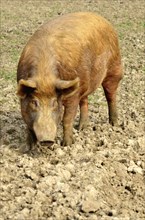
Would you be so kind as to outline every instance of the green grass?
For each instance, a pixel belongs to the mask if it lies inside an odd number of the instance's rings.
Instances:
[[[0,78],[2,78],[6,80],[7,81],[15,81],[16,79],[16,74],[17,64],[21,53],[21,49],[18,46],[18,41],[19,37],[14,37],[3,34],[1,36],[1,65]]]
[[[13,62],[17,63],[19,59],[20,55],[17,49],[16,48],[12,48],[11,53],[10,51],[10,56]]]
[[[11,71],[1,70],[0,73],[0,78],[2,78],[7,81],[12,81],[12,82],[16,81],[16,71],[13,71],[9,72]]]
[[[145,28],[145,21],[144,20],[139,22],[139,26],[142,26],[140,27]]]
[[[127,29],[133,26],[133,23],[129,21],[127,21],[122,23],[121,22],[120,27],[122,27],[126,29],[127,27]]]

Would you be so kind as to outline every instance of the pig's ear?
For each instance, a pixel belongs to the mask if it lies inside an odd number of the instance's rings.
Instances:
[[[68,80],[62,80],[58,79],[56,82],[56,88],[59,90],[61,90],[61,92],[64,98],[67,98],[71,96],[77,92],[79,87],[80,81],[78,77],[76,79],[67,81]]]
[[[28,79],[28,80],[21,79],[18,83],[18,87],[17,94],[19,97],[23,99],[24,98],[29,94],[33,92],[36,88],[36,82],[32,80]]]

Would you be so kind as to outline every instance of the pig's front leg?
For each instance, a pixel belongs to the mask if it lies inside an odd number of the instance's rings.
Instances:
[[[27,143],[29,150],[31,150],[35,149],[35,148],[37,144],[37,139],[35,133],[31,130],[28,129],[27,138]]]
[[[37,142],[36,136],[35,135],[33,131],[29,129],[27,129],[27,139],[26,144],[21,147],[21,151],[22,153],[26,153],[36,148]]]
[[[64,132],[63,141],[63,146],[65,146],[70,145],[74,143],[73,134],[73,125],[75,116],[77,111],[78,103],[73,100],[72,102],[67,103],[67,105],[65,105],[65,107],[63,119],[63,134]]]

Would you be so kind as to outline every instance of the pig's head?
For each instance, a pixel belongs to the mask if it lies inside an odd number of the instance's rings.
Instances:
[[[33,79],[26,79],[28,80],[21,79],[18,83],[18,89],[17,93],[20,98],[21,104],[21,108],[22,116],[27,125],[29,129],[33,131],[36,137],[38,142],[43,145],[53,143],[55,139],[57,130],[57,126],[61,119],[63,110],[62,105],[62,101],[63,99],[73,95],[77,90],[79,85],[79,80],[77,77],[76,79],[69,81],[62,80],[58,79],[55,81],[55,85],[52,86],[51,91],[49,89],[45,90],[41,90],[37,82]]]

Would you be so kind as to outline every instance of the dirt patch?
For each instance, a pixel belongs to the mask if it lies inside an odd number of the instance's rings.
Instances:
[[[0,86],[1,90],[0,101],[1,107],[0,111],[1,125],[1,131],[0,135],[1,141],[0,153],[1,173],[0,195],[1,199],[0,210],[0,219],[4,220],[9,219],[23,220],[27,219],[70,220],[85,220],[110,219],[115,220],[123,219],[127,220],[138,219],[145,219],[145,211],[144,207],[145,195],[145,170],[144,107],[144,59],[144,1],[139,0],[126,2],[122,1],[29,1],[6,1],[2,0],[2,19],[1,23],[2,29],[2,35],[1,39],[2,49],[1,73]],[[118,95],[119,127],[111,127],[108,122],[107,110],[107,106],[105,98],[101,88],[98,89],[95,94],[90,96],[89,117],[90,120],[87,129],[79,133],[78,131],[74,129],[75,143],[71,146],[63,147],[59,146],[62,139],[62,128],[60,124],[56,142],[50,150],[43,147],[29,154],[23,154],[19,152],[19,148],[25,143],[25,125],[21,117],[19,105],[19,101],[15,95],[16,89],[16,83],[15,76],[17,63],[21,51],[30,35],[37,29],[39,25],[52,17],[73,11],[89,11],[87,10],[96,12],[103,15],[115,25],[119,34],[125,74]],[[75,122],[75,125],[78,121],[78,115]]]

